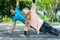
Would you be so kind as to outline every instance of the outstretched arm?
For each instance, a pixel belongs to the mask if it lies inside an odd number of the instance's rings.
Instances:
[[[21,0],[16,0],[16,6],[19,6],[19,1]]]
[[[31,9],[32,9],[36,10],[36,7],[35,0],[32,0],[32,5]]]

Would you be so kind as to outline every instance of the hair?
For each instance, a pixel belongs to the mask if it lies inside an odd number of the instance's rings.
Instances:
[[[7,13],[11,14],[10,9],[9,10],[8,8]]]
[[[11,11],[9,11],[14,9],[8,9],[7,11],[8,15],[11,15]],[[13,14],[12,16],[14,16]]]
[[[22,11],[24,15],[25,13],[25,11],[23,10],[30,11],[28,7],[27,9],[26,6]]]
[[[26,7],[24,9],[28,10],[30,9]]]

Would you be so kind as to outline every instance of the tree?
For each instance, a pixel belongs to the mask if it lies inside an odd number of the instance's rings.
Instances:
[[[56,14],[58,9],[58,5],[60,4],[57,3],[60,3],[58,0],[39,0],[41,1],[37,1],[36,6],[37,4],[37,9],[42,10],[43,10],[48,18],[50,18],[50,20],[51,22],[53,18],[54,21],[57,21],[57,14]]]

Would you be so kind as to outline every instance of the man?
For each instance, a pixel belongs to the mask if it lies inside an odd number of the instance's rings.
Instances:
[[[26,17],[25,17],[27,21],[26,22],[24,34],[27,35],[26,31],[27,33],[28,31],[28,26],[32,25],[31,26],[37,31],[38,35],[40,31],[43,31],[53,35],[60,36],[59,31],[58,30],[54,28],[46,22],[40,19],[38,15],[36,14],[36,10],[35,1],[33,0],[31,10],[29,13],[29,9],[24,9],[22,10],[25,16],[26,14]],[[29,14],[29,15],[28,16],[28,14]]]

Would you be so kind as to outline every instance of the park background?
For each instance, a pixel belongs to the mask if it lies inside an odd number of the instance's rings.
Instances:
[[[60,24],[60,0],[36,0],[36,11],[39,17],[45,21],[51,23],[56,23]],[[0,21],[3,20],[1,21],[8,23],[6,22],[11,23],[12,23],[12,16],[9,12],[9,8],[10,10],[12,6],[13,9],[15,9],[16,0],[0,0]],[[30,9],[32,5],[32,0],[20,0],[20,7],[19,5],[21,11],[24,7],[28,7]],[[17,23],[22,23],[19,21],[17,21]]]

